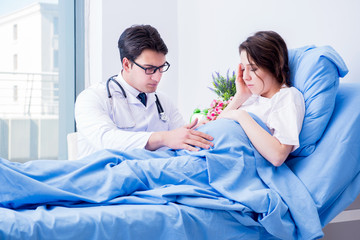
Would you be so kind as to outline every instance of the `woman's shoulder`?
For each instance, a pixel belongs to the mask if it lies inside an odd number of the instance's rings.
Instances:
[[[282,87],[277,95],[277,100],[280,101],[291,101],[295,103],[296,104],[301,104],[301,106],[304,102],[304,98],[303,95],[297,88],[293,87]]]

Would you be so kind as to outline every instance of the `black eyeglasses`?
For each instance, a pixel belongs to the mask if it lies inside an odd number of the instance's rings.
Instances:
[[[134,61],[132,61],[134,64],[141,68],[145,71],[145,74],[150,75],[155,74],[155,73],[158,69],[160,73],[166,72],[169,69],[170,65],[167,61],[162,66],[156,67],[157,66],[144,67],[138,64]]]

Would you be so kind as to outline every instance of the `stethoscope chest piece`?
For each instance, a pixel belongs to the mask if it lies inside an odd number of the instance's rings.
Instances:
[[[162,112],[160,113],[159,114],[160,120],[162,120],[164,122],[168,122],[169,120],[168,116],[163,112]]]

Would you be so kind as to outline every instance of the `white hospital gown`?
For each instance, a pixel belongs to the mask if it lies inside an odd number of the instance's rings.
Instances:
[[[299,135],[302,127],[305,111],[305,105],[303,96],[300,91],[293,87],[284,87],[271,98],[267,98],[256,95],[252,95],[240,108],[256,115],[267,125],[274,137],[275,137],[283,144],[294,146],[292,151],[296,150],[299,146]]]

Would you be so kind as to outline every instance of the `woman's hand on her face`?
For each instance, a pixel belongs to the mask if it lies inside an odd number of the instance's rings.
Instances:
[[[243,70],[244,70],[241,64],[239,64],[238,68],[238,72],[237,77],[235,82],[236,84],[236,93],[234,97],[236,98],[240,98],[244,100],[248,99],[252,94],[250,90],[245,83],[244,79],[243,78]]]
[[[243,77],[243,71],[242,66],[243,65],[239,64],[237,77],[235,81],[236,87],[236,92],[233,99],[232,100],[228,106],[226,107],[225,111],[232,109],[238,109],[252,94],[250,90],[245,83]]]

